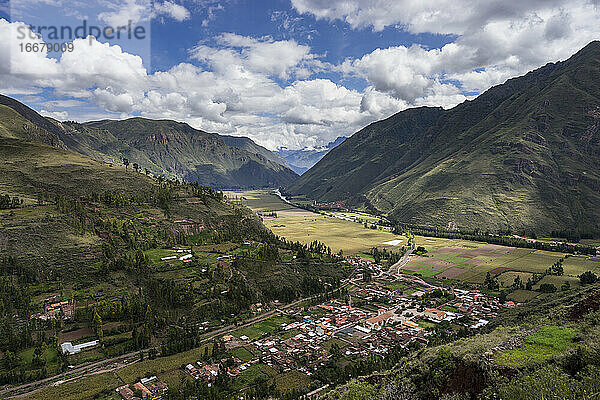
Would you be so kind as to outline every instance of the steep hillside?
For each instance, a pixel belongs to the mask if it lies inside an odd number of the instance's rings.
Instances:
[[[600,78],[600,42],[593,42],[565,62],[551,64],[488,90],[473,101],[467,101],[447,111],[425,107],[403,111],[383,121],[372,124],[358,132],[327,155],[321,161],[289,187],[289,192],[327,201],[346,201],[353,206],[363,206],[387,214],[399,222],[444,228],[455,225],[459,228],[548,232],[555,229],[599,230],[600,224],[600,88],[597,83]]]
[[[220,139],[222,139],[228,146],[242,149],[253,154],[257,154],[274,163],[289,167],[288,162],[283,158],[279,155],[257,144],[249,138],[245,137],[234,136],[224,135],[218,135]]]
[[[62,129],[61,138],[69,148],[93,157],[111,159],[117,161],[127,157],[131,164],[136,163],[143,169],[147,169],[155,174],[182,178],[186,180],[216,187],[236,188],[253,187],[273,187],[289,184],[296,178],[296,174],[285,166],[277,163],[274,155],[265,156],[268,151],[252,142],[227,138],[197,130],[184,123],[166,120],[152,120],[141,118],[132,118],[127,120],[117,121],[99,121],[81,124],[70,122],[56,123]],[[235,142],[235,145],[228,145],[225,141]]]
[[[347,137],[342,136],[324,146],[316,148],[306,148],[294,150],[290,150],[284,147],[283,147],[276,151],[276,154],[286,160],[292,170],[294,170],[297,174],[301,175],[313,166],[329,152],[343,142]]]
[[[2,123],[0,127],[0,137],[7,137],[19,139],[39,141],[57,147],[65,147],[58,136],[58,130],[56,126],[23,104],[11,98],[0,95],[0,120]]]
[[[171,178],[175,177],[214,187],[233,188],[274,187],[290,184],[297,176],[283,159],[248,138],[217,135],[199,131],[186,124],[173,121],[136,118],[120,121],[98,121],[82,124],[69,121],[61,122],[44,117],[25,105],[9,97],[0,96],[0,120],[7,128],[0,131],[0,136],[46,143],[54,147],[62,147],[101,161],[119,164],[125,158],[132,164],[137,164],[141,170]]]

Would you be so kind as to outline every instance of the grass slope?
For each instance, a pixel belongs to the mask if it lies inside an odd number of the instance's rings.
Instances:
[[[548,231],[559,229],[597,230],[600,226],[600,89],[596,83],[600,77],[600,42],[593,42],[566,61],[548,65],[519,78],[512,79],[487,91],[474,100],[465,102],[448,111],[424,107],[403,111],[383,121],[372,124],[349,138],[289,187],[289,192],[325,201],[346,201],[351,205],[374,209],[387,214],[400,222],[444,228],[453,223],[462,228],[476,228]]]
[[[188,181],[196,181],[201,184],[216,187],[238,188],[249,187],[275,187],[289,184],[296,178],[296,174],[285,166],[285,162],[269,151],[246,138],[226,137],[197,130],[184,123],[166,120],[152,120],[141,118],[133,118],[120,121],[99,121],[82,124],[70,122],[56,123],[62,130],[61,137],[70,149],[95,158],[111,160],[118,163],[123,157],[156,175],[182,178]]]

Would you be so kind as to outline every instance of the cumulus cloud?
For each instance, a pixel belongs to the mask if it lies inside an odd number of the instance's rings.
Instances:
[[[147,21],[152,17],[152,5],[151,0],[124,0],[116,2],[110,1],[105,2],[105,7],[109,9],[109,11],[105,11],[98,14],[98,18],[110,26],[116,27],[119,26],[126,26],[131,21],[132,24],[136,24]]]
[[[562,0],[539,0],[517,1],[493,0],[482,1],[476,0],[292,0],[292,4],[298,12],[311,14],[318,18],[331,20],[338,19],[345,21],[353,28],[371,28],[377,31],[382,30],[386,27],[396,25],[412,33],[463,34],[470,30],[475,30],[493,21],[501,19],[518,19],[536,10],[555,8],[572,4],[572,1]]]
[[[461,0],[416,1],[412,0],[291,0],[294,7],[301,13],[311,14],[320,19],[346,21],[352,28],[381,30],[389,26],[411,32],[456,35],[456,40],[438,49],[429,49],[416,45],[410,47],[400,46],[376,50],[356,60],[347,60],[339,69],[345,73],[359,76],[371,83],[376,90],[392,94],[396,98],[415,104],[428,104],[427,98],[441,100],[441,105],[450,106],[465,99],[457,91],[478,92],[551,61],[565,59],[591,41],[600,37],[600,10],[593,2],[586,0],[534,0],[521,2]]]
[[[169,16],[174,19],[180,22],[186,20],[190,18],[190,12],[182,5],[174,3],[175,2],[166,1],[162,3],[154,3],[154,9],[155,13],[159,15],[163,14]]]
[[[226,68],[231,65],[242,67],[250,71],[278,77],[282,79],[288,79],[291,74],[306,76],[310,74],[310,68],[322,65],[317,59],[317,55],[311,54],[310,47],[298,44],[295,40],[289,40],[275,41],[270,38],[257,39],[243,36],[232,33],[225,33],[218,36],[215,40],[220,47],[216,48],[201,44],[193,48],[190,53],[194,59],[210,64],[212,68],[217,69]]]
[[[354,29],[382,30],[387,27],[412,32],[450,35],[451,42],[439,48],[430,48],[418,44],[377,49],[334,66],[329,64],[309,46],[293,40],[276,40],[271,37],[252,37],[231,33],[223,33],[190,49],[190,59],[167,70],[148,73],[139,57],[125,52],[118,46],[80,39],[75,41],[75,50],[57,60],[40,53],[15,53],[14,29],[21,25],[0,20],[0,89],[5,93],[35,94],[50,89],[57,95],[94,105],[99,112],[175,119],[207,131],[247,136],[272,149],[282,146],[292,148],[321,145],[341,135],[349,135],[367,124],[407,108],[421,105],[451,107],[494,85],[551,61],[565,59],[592,40],[600,38],[598,5],[585,0],[536,0],[520,2],[461,0],[418,1],[410,0],[291,0],[297,11],[327,20],[344,20]],[[171,0],[156,4],[155,13],[183,21],[190,16],[186,9]],[[140,17],[137,9],[143,0],[127,0],[104,18]],[[94,109],[79,115],[71,112],[69,103],[39,107],[57,117],[67,108],[69,118],[88,119]],[[341,84],[347,78],[362,80],[364,89],[351,89]],[[335,83],[335,73],[345,78]]]

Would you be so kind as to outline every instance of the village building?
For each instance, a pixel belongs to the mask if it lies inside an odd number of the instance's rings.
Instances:
[[[386,325],[391,324],[397,321],[397,315],[393,311],[389,311],[381,314],[377,316],[370,318],[365,321],[366,326],[370,329],[374,330],[378,330],[382,328],[382,327]]]
[[[434,309],[428,309],[424,310],[423,315],[427,318],[435,322],[437,322],[441,321],[445,319],[447,315],[446,312],[440,310]]]

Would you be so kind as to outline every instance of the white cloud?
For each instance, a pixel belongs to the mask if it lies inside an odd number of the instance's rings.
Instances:
[[[412,33],[464,34],[499,19],[508,20],[519,19],[531,13],[541,10],[572,6],[574,2],[570,0],[532,0],[522,1],[488,0],[484,1],[476,0],[292,0],[292,4],[298,12],[311,14],[320,19],[332,20],[337,19],[345,21],[353,28],[371,28],[377,31],[383,30],[386,26],[398,26]]]
[[[388,25],[415,33],[425,32],[457,35],[454,41],[436,50],[417,45],[378,49],[335,66],[329,65],[307,45],[291,40],[275,40],[269,36],[260,38],[223,33],[210,42],[202,42],[189,51],[191,61],[178,64],[167,70],[148,74],[140,57],[124,52],[120,47],[86,40],[75,41],[75,52],[65,54],[58,60],[47,58],[43,53],[13,53],[18,45],[9,35],[19,25],[0,20],[0,90],[5,93],[38,93],[43,89],[53,90],[56,95],[87,102],[95,107],[98,115],[105,113],[175,119],[207,131],[248,136],[270,148],[285,147],[319,146],[341,135],[349,135],[366,125],[409,107],[424,105],[450,107],[494,85],[551,61],[565,59],[591,41],[600,37],[598,8],[584,0],[537,0],[520,2],[461,0],[420,1],[350,0],[292,0],[298,11],[313,14],[319,18],[346,20],[353,28],[381,30]],[[322,71],[340,72],[344,78],[358,78],[366,82],[364,90],[354,90],[317,74]],[[179,20],[189,17],[182,9],[169,8],[178,4],[165,0],[154,10]],[[126,0],[121,8],[113,8],[114,18],[135,15],[139,1]],[[95,113],[88,109],[77,115],[69,109],[69,118],[83,119]],[[62,113],[60,104],[43,106],[46,113]]]
[[[57,120],[62,121],[66,120],[70,117],[67,111],[49,111],[44,109],[40,109],[40,114],[46,117],[53,118]]]
[[[217,69],[227,68],[232,65],[244,68],[249,71],[287,79],[293,74],[305,77],[310,74],[310,70],[323,64],[317,60],[317,56],[310,53],[310,47],[299,44],[293,40],[274,41],[270,38],[257,39],[238,35],[233,33],[225,33],[215,38],[220,48],[215,48],[201,44],[193,48],[190,53],[194,59],[210,64],[212,68]]]
[[[591,41],[600,38],[600,10],[587,0],[566,1],[552,0],[519,2],[493,1],[480,2],[467,0],[439,1],[334,0],[326,2],[317,0],[292,0],[299,12],[314,14],[317,18],[346,20],[353,28],[369,28],[380,30],[389,25],[415,33],[458,34],[457,40],[438,49],[428,49],[419,45],[390,47],[376,50],[359,58],[345,61],[338,69],[346,74],[364,78],[378,91],[391,94],[398,99],[414,105],[435,104],[448,107],[465,100],[465,96],[460,92],[479,92],[552,61],[564,60]]]
[[[162,3],[158,3],[158,2],[154,4],[154,10],[156,14],[160,15],[162,14],[167,15],[176,20],[180,22],[186,20],[190,18],[190,12],[182,5],[169,1],[165,1]]]
[[[149,20],[152,15],[152,5],[151,0],[125,0],[115,2],[106,0],[105,5],[110,11],[106,11],[98,14],[98,18],[110,26],[116,27],[121,26],[127,26],[130,20],[132,24],[138,24]]]

